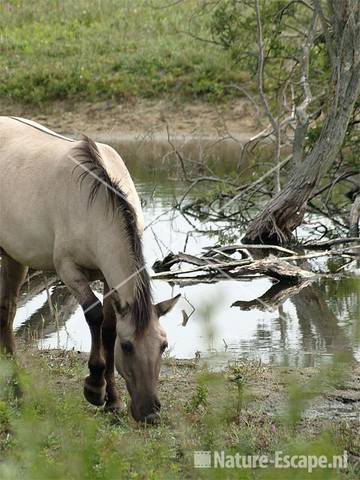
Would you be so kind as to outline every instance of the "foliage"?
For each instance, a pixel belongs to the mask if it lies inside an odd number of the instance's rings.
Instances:
[[[229,454],[273,454],[277,450],[295,454],[340,454],[346,447],[358,452],[358,441],[351,425],[343,423],[315,431],[303,427],[302,414],[309,401],[327,386],[335,385],[344,378],[344,364],[337,359],[300,387],[298,376],[289,375],[283,369],[273,373],[282,382],[288,384],[289,394],[288,406],[282,414],[268,415],[258,402],[255,406],[251,385],[254,379],[266,383],[269,371],[258,364],[239,362],[231,366],[227,372],[212,372],[204,368],[193,378],[188,371],[183,374],[189,388],[183,391],[174,390],[181,376],[179,367],[175,364],[171,367],[176,379],[163,394],[163,423],[157,427],[145,428],[137,425],[124,413],[115,418],[89,406],[80,397],[80,382],[87,366],[73,353],[60,352],[56,354],[35,352],[20,356],[27,366],[26,371],[7,361],[1,361],[0,442],[0,478],[4,480],[38,480],[78,478],[90,480],[108,480],[117,478],[142,479],[193,478],[196,472],[196,478],[239,478],[239,470],[233,469],[193,470],[193,450],[224,450]],[[243,470],[241,478],[265,479],[288,478],[289,470],[270,469]],[[347,471],[316,470],[311,477],[326,480],[330,478],[356,479],[358,472],[353,464]],[[297,478],[307,478],[304,470],[291,470],[291,475]],[[15,378],[21,387],[21,396],[12,388]]]
[[[279,0],[268,2],[264,0],[260,2],[265,58],[264,86],[277,115],[288,115],[290,111],[283,108],[283,97],[287,95],[289,109],[291,104],[293,94],[295,103],[299,104],[303,93],[300,80],[302,75],[301,66],[301,59],[309,25],[311,21],[312,11],[302,2],[290,2],[286,0]],[[222,45],[225,50],[230,51],[232,58],[244,71],[249,72],[252,79],[256,75],[258,63],[258,53],[256,19],[254,3],[246,0],[226,0],[217,4],[210,21],[209,26],[213,39]],[[310,83],[314,96],[323,95],[329,79],[330,71],[323,37],[317,37],[310,51]]]
[[[211,100],[221,99],[226,92],[225,85],[230,82],[236,82],[243,77],[239,69],[233,70],[228,57],[220,47],[210,48],[180,31],[186,30],[189,11],[197,2],[193,0],[179,4],[173,8],[161,8],[163,0],[149,2],[144,0],[131,1],[102,0],[57,1],[40,0],[33,2],[9,0],[0,3],[0,26],[1,30],[0,47],[0,96],[17,101],[37,104],[54,100],[71,99],[85,99],[89,101],[111,98],[127,98],[135,96],[152,98],[167,94],[185,97],[205,97]],[[206,27],[200,29],[200,34]]]

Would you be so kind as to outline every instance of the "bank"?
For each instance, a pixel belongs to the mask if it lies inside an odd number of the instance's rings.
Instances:
[[[169,357],[164,360],[159,387],[162,404],[162,420],[159,426],[146,428],[132,421],[126,410],[127,396],[122,380],[117,379],[124,405],[123,411],[115,417],[86,403],[82,395],[82,381],[87,372],[87,355],[76,351],[26,349],[23,344],[18,351],[19,370],[14,378],[9,364],[2,362],[0,416],[0,477],[5,480],[15,478],[31,479],[66,478],[110,479],[119,478],[280,478],[289,479],[289,469],[279,470],[270,464],[268,468],[242,469],[240,477],[237,468],[223,469],[194,469],[194,451],[224,452],[228,455],[267,455],[272,458],[279,450],[289,455],[338,455],[347,452],[348,466],[341,471],[326,469],[315,469],[311,478],[335,478],[358,479],[360,452],[359,421],[360,393],[359,389],[360,365],[342,365],[340,361],[320,370],[309,368],[280,368],[244,361],[233,362],[221,371],[214,370],[206,359],[190,360],[176,360]],[[293,469],[290,476],[295,478],[306,478],[306,471]]]

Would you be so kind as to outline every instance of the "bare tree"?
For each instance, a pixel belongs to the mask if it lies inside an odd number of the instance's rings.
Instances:
[[[293,172],[285,188],[271,199],[251,223],[243,240],[248,243],[285,243],[291,240],[294,229],[302,223],[308,201],[321,177],[336,158],[343,143],[349,122],[352,116],[360,91],[360,0],[327,0],[326,4],[320,0],[313,0],[314,11],[320,22],[327,49],[332,75],[329,83],[328,96],[329,102],[325,109],[325,114],[321,131],[319,136],[313,147],[303,161],[294,162]],[[300,158],[297,151],[295,157]]]

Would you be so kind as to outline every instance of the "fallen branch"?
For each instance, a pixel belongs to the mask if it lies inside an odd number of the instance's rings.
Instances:
[[[222,252],[230,253],[234,253],[235,251],[248,250],[273,250],[286,253],[289,253],[293,255],[298,255],[294,250],[276,245],[247,244],[234,244],[236,245],[214,246],[204,247],[204,249],[210,252],[215,249]],[[334,245],[360,242],[360,239],[357,237],[337,238],[329,240],[304,243],[297,244],[296,248],[300,250],[320,250],[327,249]]]
[[[300,245],[305,249],[312,250],[324,249],[329,248],[334,245],[342,244],[347,243],[355,243],[360,241],[359,237],[350,237],[346,238],[337,238],[330,240],[321,241],[315,242],[311,242]]]
[[[260,260],[256,260],[248,266],[240,266],[233,270],[231,273],[236,276],[256,274],[264,275],[282,281],[286,281],[297,282],[303,279],[311,278],[315,276],[315,274],[311,272],[274,257]]]
[[[235,245],[228,245],[219,247],[215,246],[216,247],[204,247],[204,249],[210,251],[215,249],[222,252],[230,252],[234,253],[235,251],[248,250],[275,250],[281,252],[288,253],[296,255],[296,252],[287,248],[275,245],[264,245],[242,244],[237,244]]]
[[[311,272],[302,269],[285,261],[279,259],[275,257],[259,260],[243,260],[223,262],[211,261],[207,260],[205,264],[192,269],[172,271],[163,271],[170,265],[166,262],[162,271],[156,270],[160,273],[155,274],[152,278],[155,279],[169,280],[173,281],[194,279],[194,274],[201,275],[196,277],[201,281],[204,274],[211,278],[240,278],[244,276],[250,276],[263,275],[283,281],[298,281],[301,279],[310,278],[316,275]],[[182,254],[178,255],[173,255],[171,262],[171,266],[175,264],[184,262]]]
[[[182,262],[198,266],[204,266],[208,265],[209,261],[192,255],[180,252],[176,255],[172,253],[168,254],[163,260],[159,260],[154,263],[152,267],[157,274],[159,272],[170,271],[170,268],[174,265]]]
[[[291,255],[279,258],[272,255],[264,259],[257,260],[249,259],[233,259],[230,255],[214,257],[209,256],[210,252],[219,255],[219,249],[208,251],[205,255],[197,256],[182,253],[169,255],[162,261],[156,261],[153,267],[156,273],[152,279],[160,279],[173,282],[201,282],[206,280],[237,279],[252,276],[264,275],[281,281],[292,282],[297,282],[316,277],[315,273],[301,268],[292,262],[302,260],[306,260],[314,258],[338,256],[345,258],[352,258],[360,256],[360,253],[355,253],[354,250],[360,249],[360,245],[339,250],[328,250],[324,252],[313,253],[302,255],[298,255],[291,251]],[[172,266],[184,263],[196,266],[193,268],[171,271]],[[236,251],[233,246],[232,253]]]

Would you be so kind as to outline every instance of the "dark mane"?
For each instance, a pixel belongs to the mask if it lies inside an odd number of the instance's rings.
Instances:
[[[139,272],[136,276],[136,290],[133,304],[131,307],[131,312],[137,334],[143,333],[149,323],[151,314],[152,304],[152,299],[150,279],[146,269],[143,255],[142,242],[137,227],[137,223],[135,210],[128,201],[126,196],[116,181],[110,177],[104,166],[100,153],[95,142],[88,137],[84,136],[81,142],[72,149],[72,153],[78,164],[75,169],[80,168],[84,171],[79,175],[79,180],[81,184],[86,177],[90,183],[90,191],[88,200],[89,208],[92,204],[101,190],[105,191],[107,202],[107,212],[111,209],[114,215],[120,214],[123,221],[134,259],[134,269]]]

